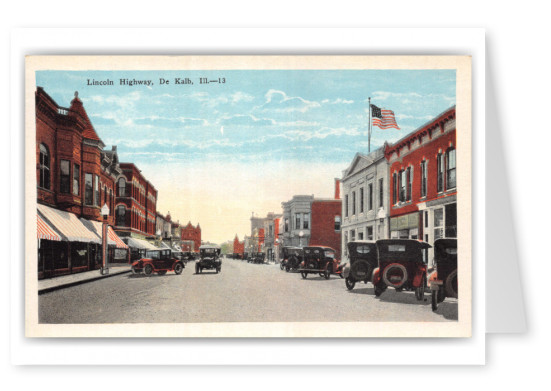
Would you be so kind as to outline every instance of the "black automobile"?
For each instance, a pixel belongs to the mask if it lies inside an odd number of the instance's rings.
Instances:
[[[299,266],[298,272],[299,271],[303,279],[307,278],[308,274],[318,274],[326,279],[329,279],[331,274],[335,274],[343,278],[342,270],[347,264],[341,264],[339,259],[336,259],[336,251],[332,248],[325,246],[311,246],[303,248],[304,251],[303,260]]]
[[[434,245],[434,261],[436,270],[429,276],[429,282],[431,290],[432,302],[432,310],[436,311],[439,303],[443,302],[446,297],[458,298],[457,267],[457,239],[453,238],[443,238],[435,240]]]
[[[378,256],[376,242],[374,241],[354,241],[347,244],[349,264],[344,268],[343,273],[345,280],[345,284],[348,290],[352,290],[357,282],[362,282],[366,283],[372,279],[373,270],[378,267]]]
[[[258,253],[253,253],[253,254],[248,261],[248,262],[253,263],[260,264],[265,262],[265,258],[266,254],[262,252],[256,252]]]
[[[282,249],[282,255],[283,259],[279,267],[287,272],[298,270],[300,264],[303,260],[303,250],[301,247],[285,246]]]
[[[213,245],[202,245],[199,249],[199,254],[200,258],[196,261],[195,268],[195,273],[197,274],[202,273],[203,269],[214,270],[218,273],[221,271],[221,265],[222,263],[220,257],[221,250],[220,247]]]

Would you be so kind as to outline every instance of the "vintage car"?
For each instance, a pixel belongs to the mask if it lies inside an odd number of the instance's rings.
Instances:
[[[378,259],[376,241],[362,241],[354,241],[347,244],[349,264],[343,269],[343,275],[345,279],[345,284],[348,290],[352,290],[357,282],[362,282],[366,283],[371,280],[374,269],[378,267]]]
[[[262,252],[256,252],[258,253],[253,253],[249,259],[248,258],[248,262],[253,263],[260,264],[265,262],[265,260],[266,254]]]
[[[427,249],[432,247],[427,243],[412,239],[384,239],[376,241],[378,253],[378,267],[373,271],[372,282],[375,288],[375,295],[379,296],[385,291],[387,287],[394,287],[396,291],[409,290],[415,290],[415,295],[418,300],[423,300],[425,288],[427,285]]]
[[[446,297],[451,297],[458,298],[457,271],[457,239],[451,238],[444,238],[435,240],[434,245],[434,257],[435,271],[429,277],[429,285],[431,290],[432,302],[432,310],[436,311],[439,303],[443,302]]]
[[[202,245],[199,249],[200,258],[196,261],[195,266],[195,273],[197,274],[202,273],[203,269],[214,270],[218,273],[221,271],[221,265],[222,263],[220,257],[221,250],[219,246],[211,245]]]
[[[282,249],[282,256],[283,258],[280,265],[281,270],[285,270],[287,272],[298,270],[300,264],[303,260],[303,250],[301,247],[285,246]]]
[[[174,257],[170,249],[162,249],[157,250],[147,250],[144,257],[132,263],[131,270],[133,274],[138,274],[143,273],[148,276],[155,272],[160,275],[164,275],[169,271],[173,271],[177,274],[181,274],[185,266],[182,261]]]
[[[342,271],[346,264],[340,264],[340,260],[336,259],[335,255],[336,253],[334,249],[324,246],[310,246],[303,248],[303,260],[299,266],[298,272],[299,271],[303,279],[307,278],[308,274],[318,274],[326,279],[329,279],[331,274],[336,274],[343,278]]]

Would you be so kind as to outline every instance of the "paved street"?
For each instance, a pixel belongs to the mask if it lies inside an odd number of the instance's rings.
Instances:
[[[335,321],[457,321],[457,300],[449,299],[440,304],[437,313],[432,313],[430,306],[430,294],[426,293],[424,302],[416,301],[413,291],[397,293],[389,288],[379,299],[374,296],[372,284],[358,283],[353,291],[347,291],[343,279],[332,275],[330,281],[313,274],[305,280],[297,273],[288,273],[281,271],[278,265],[251,264],[238,260],[223,259],[222,272],[218,274],[208,271],[198,275],[194,275],[194,262],[190,262],[180,276],[171,273],[161,276],[155,274],[149,277],[141,275],[123,274],[39,295],[39,319],[41,323],[157,323],[216,322]]]

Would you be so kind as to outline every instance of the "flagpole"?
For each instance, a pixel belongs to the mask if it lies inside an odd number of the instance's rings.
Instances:
[[[371,110],[370,97],[368,97],[368,107],[369,115],[368,140],[368,153],[370,153],[370,149],[371,131]]]

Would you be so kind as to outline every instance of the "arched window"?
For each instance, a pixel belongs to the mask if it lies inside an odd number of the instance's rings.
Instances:
[[[118,226],[126,226],[126,207],[123,205],[118,205],[116,211],[116,220],[115,225]]]
[[[50,190],[50,156],[48,148],[45,144],[40,144],[39,168],[40,172],[39,179],[39,187]]]
[[[121,177],[118,181],[118,196],[125,197],[126,195],[126,182],[125,178]]]

